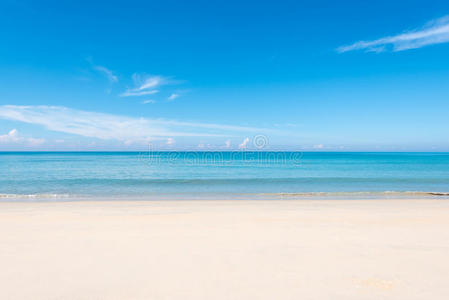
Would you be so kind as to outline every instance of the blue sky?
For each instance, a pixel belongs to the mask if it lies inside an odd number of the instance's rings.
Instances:
[[[156,149],[253,149],[255,136],[264,135],[264,149],[283,150],[350,151],[449,151],[449,58],[449,1],[222,1],[0,1],[0,150],[142,150],[150,146]]]

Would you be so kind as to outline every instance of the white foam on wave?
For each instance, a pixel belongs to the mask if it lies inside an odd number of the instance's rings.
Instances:
[[[414,191],[355,191],[353,192],[311,192],[289,193],[263,193],[258,195],[273,196],[307,197],[313,197],[320,196],[318,197],[339,196],[449,196],[449,192],[436,192]]]
[[[0,194],[0,199],[47,199],[52,198],[50,199],[57,198],[68,198],[73,197],[73,195],[65,194]]]

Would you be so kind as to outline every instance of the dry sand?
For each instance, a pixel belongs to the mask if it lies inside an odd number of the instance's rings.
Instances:
[[[106,300],[175,299],[366,299],[449,299],[449,200],[378,200],[192,201],[104,202],[24,203],[0,203],[0,299],[10,300],[23,299],[41,300],[90,299]]]

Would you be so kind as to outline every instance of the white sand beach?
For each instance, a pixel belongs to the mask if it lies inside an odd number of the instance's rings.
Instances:
[[[449,299],[449,200],[284,200],[262,201],[188,201],[92,202],[0,203],[0,299],[71,300],[208,299],[408,299]]]

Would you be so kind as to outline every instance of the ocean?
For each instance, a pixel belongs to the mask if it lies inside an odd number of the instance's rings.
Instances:
[[[305,198],[396,197],[449,197],[449,153],[409,153],[299,152],[252,152],[246,151],[224,152],[206,152],[0,152],[0,201],[29,201],[69,199],[102,199],[106,200],[123,199],[214,199]]]

